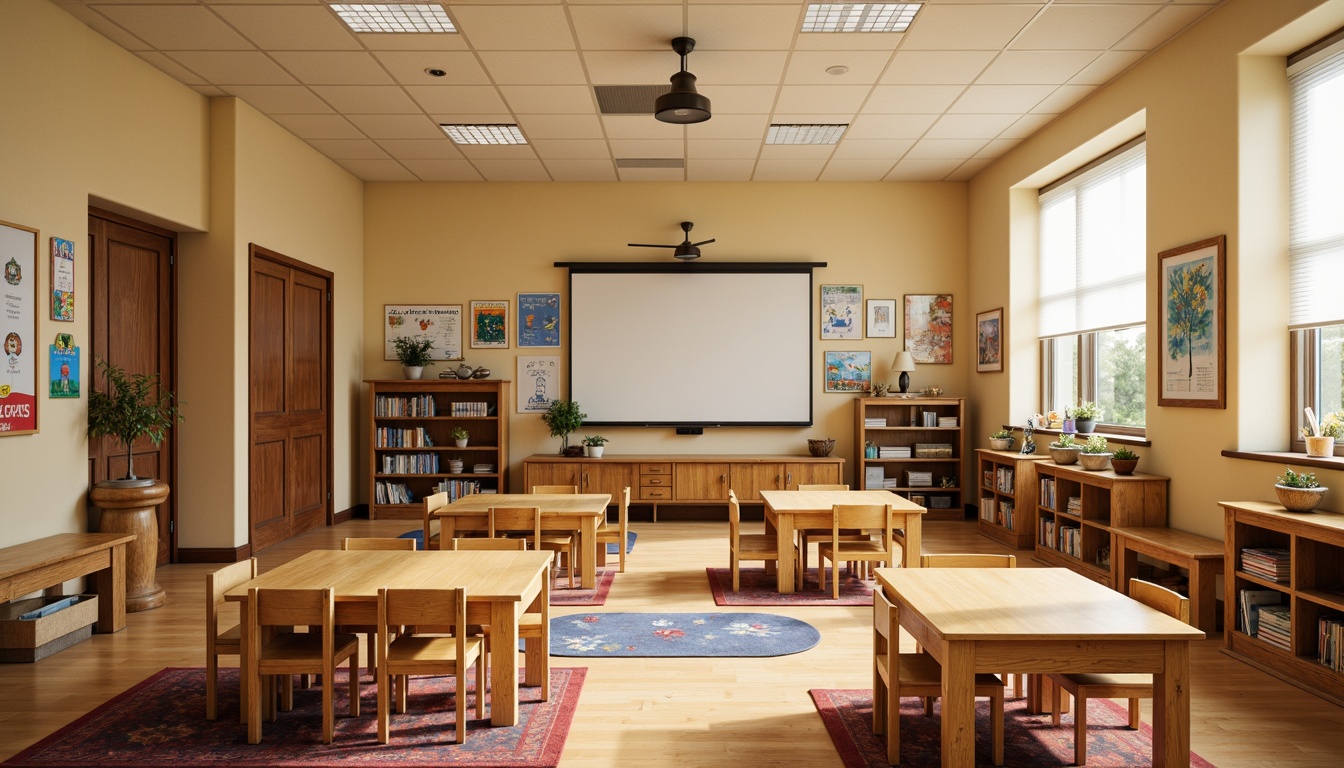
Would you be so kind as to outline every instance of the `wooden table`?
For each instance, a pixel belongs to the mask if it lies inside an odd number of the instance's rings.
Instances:
[[[1151,673],[1153,677],[1153,765],[1157,768],[1189,767],[1190,763],[1189,641],[1205,638],[1203,632],[1067,569],[1049,568],[995,569],[880,569],[875,572],[887,595],[900,609],[900,625],[942,664],[942,765],[961,768],[975,765],[974,673],[1071,673],[1102,672]]]
[[[241,610],[244,616],[249,588],[333,588],[337,624],[376,625],[378,588],[413,589],[462,586],[467,590],[467,622],[490,625],[495,652],[492,656],[490,677],[491,723],[500,726],[516,726],[519,718],[517,653],[519,616],[548,603],[552,554],[545,551],[356,551],[316,550],[267,572],[226,593],[226,600],[242,602]],[[549,671],[549,651],[543,639],[526,639],[526,685],[539,686]],[[244,654],[248,646],[246,622],[242,623]],[[247,669],[248,659],[242,659],[243,669]]]
[[[891,504],[893,511],[893,528],[904,529],[903,564],[906,568],[918,568],[921,549],[921,519],[926,509],[894,493],[882,490],[822,491],[797,491],[763,490],[760,494],[764,503],[764,512],[767,529],[773,528],[776,532],[779,552],[788,552],[793,545],[795,532],[801,529],[831,529],[834,504]],[[777,588],[780,593],[793,593],[794,569],[791,558],[780,557],[777,570]]]
[[[63,533],[0,549],[0,602],[6,602],[42,588],[48,596],[61,596],[63,582],[92,574],[99,596],[97,633],[114,633],[126,627],[126,548],[137,536],[124,533]]]
[[[489,507],[541,507],[543,531],[563,531],[577,534],[580,557],[579,572],[582,588],[596,589],[597,545],[596,530],[604,519],[611,496],[605,493],[592,494],[472,494],[459,499],[435,512],[441,519],[441,545],[447,547],[456,530],[484,530],[487,526],[487,515]]]

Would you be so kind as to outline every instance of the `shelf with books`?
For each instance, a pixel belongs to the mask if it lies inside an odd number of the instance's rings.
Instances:
[[[882,398],[868,397],[855,400],[856,469],[853,487],[890,490],[925,506],[928,520],[959,520],[965,517],[963,485],[965,402],[963,398],[941,397]]]
[[[1344,564],[1344,515],[1321,510],[1308,513],[1290,512],[1274,502],[1220,502],[1225,512],[1225,594],[1237,596],[1225,602],[1224,652],[1337,704],[1344,705]]]
[[[1038,484],[1035,464],[1048,457],[987,449],[976,449],[979,483],[979,519],[976,527],[980,534],[1016,549],[1030,549],[1033,545],[1033,533],[1036,528],[1036,510],[1038,499]]]

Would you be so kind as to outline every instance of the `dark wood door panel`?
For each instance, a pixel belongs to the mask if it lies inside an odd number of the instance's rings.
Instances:
[[[285,462],[286,442],[283,438],[253,444],[250,451],[249,474],[249,514],[253,548],[256,552],[290,537],[286,499]]]
[[[312,276],[296,273],[292,297],[291,350],[289,408],[291,413],[319,417],[324,416],[327,383],[325,323],[326,291],[325,284],[313,284]]]
[[[286,374],[284,363],[286,348],[287,271],[264,263],[253,271],[251,307],[250,387],[251,407],[254,414],[283,415],[286,410],[285,382]]]

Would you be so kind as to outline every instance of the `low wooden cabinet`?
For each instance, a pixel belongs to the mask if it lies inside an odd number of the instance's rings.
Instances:
[[[1016,549],[1032,548],[1033,534],[1036,529],[1037,485],[1036,464],[1049,457],[1032,454],[1024,455],[1017,452],[977,449],[979,486],[979,505],[977,529],[980,534]]]

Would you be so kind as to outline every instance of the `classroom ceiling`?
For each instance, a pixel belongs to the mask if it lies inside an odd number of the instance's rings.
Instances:
[[[904,33],[801,33],[807,3],[769,0],[387,0],[443,7],[459,33],[353,34],[325,0],[51,0],[100,33],[205,96],[235,95],[365,181],[963,181],[1215,8],[1221,0],[926,0]],[[712,105],[712,119],[692,126],[662,123],[649,114],[615,114],[598,103],[599,86],[659,86],[664,90],[681,63],[670,41],[682,35],[698,41],[686,64]],[[526,145],[456,145],[439,126],[445,123],[515,123],[526,138]],[[771,123],[847,124],[838,145],[766,144]]]

